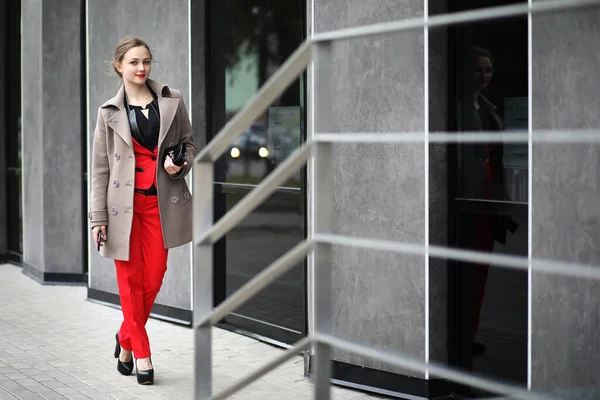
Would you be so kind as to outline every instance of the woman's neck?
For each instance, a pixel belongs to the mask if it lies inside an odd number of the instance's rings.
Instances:
[[[124,85],[127,98],[129,104],[137,105],[141,105],[142,103],[146,103],[149,97],[153,97],[147,85],[142,83],[141,85],[129,83],[124,81]]]
[[[475,91],[473,95],[473,106],[477,109],[479,109],[479,101],[478,101],[480,93],[479,91]]]

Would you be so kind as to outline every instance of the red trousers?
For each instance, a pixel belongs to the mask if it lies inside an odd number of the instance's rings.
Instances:
[[[473,274],[473,318],[472,322],[473,326],[473,333],[477,333],[479,328],[480,316],[485,295],[485,291],[488,275],[489,265],[485,264],[475,264]],[[477,215],[475,225],[476,232],[475,245],[475,250],[489,253],[493,252],[494,247],[493,226],[493,217],[488,215]]]
[[[149,317],[154,301],[161,287],[164,275],[166,271],[168,251],[164,246],[157,196],[148,196],[138,193],[134,193],[134,211],[130,239],[130,254],[129,261],[115,260],[117,278],[121,305],[124,319],[119,332],[119,340],[122,348],[129,351],[133,351],[135,358],[146,358],[151,356],[149,341],[145,326]]]

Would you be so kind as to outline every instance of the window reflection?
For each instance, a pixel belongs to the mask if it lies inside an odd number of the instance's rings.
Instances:
[[[528,144],[509,144],[493,138],[500,133],[513,130],[526,130],[528,125],[527,30],[527,17],[514,18],[462,25],[451,30],[456,40],[456,80],[450,84],[454,86],[454,104],[450,105],[456,117],[450,128],[457,131],[480,133],[491,139],[478,143],[462,143],[452,147],[455,166],[451,200],[453,213],[450,217],[456,225],[454,244],[460,248],[486,253],[527,256],[527,192]],[[456,284],[457,357],[456,363],[461,367],[493,377],[525,383],[527,378],[527,273],[481,263],[461,263],[456,264]],[[483,0],[478,2],[460,0],[461,10],[507,4],[508,2]],[[471,392],[467,394],[479,397],[487,394]]]
[[[226,32],[225,67],[225,95],[226,121],[233,117],[255,94],[259,89],[301,43],[303,39],[304,14],[301,2],[293,1],[253,0],[226,0],[228,27]],[[224,158],[226,166],[226,182],[236,184],[257,184],[301,144],[304,133],[302,104],[301,78],[290,86],[242,135],[228,150]],[[287,183],[286,186],[300,187],[300,174],[296,178]]]
[[[211,101],[218,119],[215,130],[219,129],[239,112],[305,39],[305,2],[294,0],[226,0],[212,2],[212,40],[210,48],[212,60],[212,75],[217,78]],[[304,79],[300,77],[256,119],[228,149],[217,164],[216,176],[217,210],[217,219],[239,202],[296,149],[302,144],[305,135],[304,120]],[[222,273],[224,295],[229,296],[305,237],[303,174],[299,170],[295,175],[229,233],[221,243],[215,259],[217,274]],[[285,343],[294,343],[305,334],[305,270],[299,265],[266,288],[241,308],[227,317],[227,323],[238,329]]]
[[[525,383],[527,376],[527,272],[499,266],[491,266],[484,263],[461,263],[459,267],[461,272],[463,307],[461,311],[465,317],[466,325],[463,330],[467,338],[463,338],[463,342],[469,344],[469,348],[462,350],[471,354],[471,367],[474,371],[491,376]],[[514,217],[515,222],[521,227],[513,235],[507,236],[504,243],[496,242],[486,233],[472,228],[500,216],[492,215],[460,213],[458,217],[459,232],[459,247],[473,250],[474,244],[479,245],[482,252],[484,246],[489,246],[484,250],[499,255],[508,255],[527,256],[527,217]]]
[[[491,141],[483,144],[464,144],[460,146],[460,155],[461,183],[458,196],[464,198],[516,202],[527,202],[527,143],[508,144],[498,141]],[[471,80],[464,85],[463,92],[465,104],[461,117],[461,130],[480,132],[490,135],[496,132],[527,129],[527,96],[514,96],[509,89],[501,87],[509,77],[496,77],[497,60],[489,49],[477,45],[472,47],[468,57],[472,63],[473,73]],[[527,91],[527,86],[517,88],[517,92]],[[525,64],[521,74],[526,74],[527,69]],[[470,97],[465,96],[469,92]]]

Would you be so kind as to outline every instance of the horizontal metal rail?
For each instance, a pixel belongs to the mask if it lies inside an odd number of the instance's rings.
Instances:
[[[316,333],[313,338],[314,342],[322,343],[334,348],[347,351],[353,354],[365,357],[377,359],[391,365],[407,369],[414,372],[421,373],[427,372],[438,377],[493,393],[509,395],[514,398],[528,400],[553,400],[554,398],[546,394],[540,394],[526,390],[521,387],[494,379],[485,378],[476,374],[463,372],[457,369],[442,364],[431,362],[428,363],[414,356],[402,352],[378,349],[371,346],[367,346],[348,341],[335,336]]]
[[[423,133],[374,133],[326,133],[316,134],[313,140],[307,142],[295,151],[259,185],[255,187],[208,231],[201,237],[196,239],[196,244],[215,243],[232,229],[276,191],[297,172],[299,168],[307,162],[311,155],[312,149],[316,143],[363,143],[368,144],[411,143],[422,143],[426,140],[430,143],[486,143],[490,142],[519,143],[528,143],[528,134],[519,132],[511,133],[478,133],[474,132],[460,133],[431,133],[427,135]],[[534,142],[543,143],[600,143],[600,130],[584,130],[569,132],[561,130],[544,130],[533,134]]]
[[[270,372],[279,366],[295,357],[303,351],[309,348],[312,342],[311,337],[307,337],[297,342],[293,347],[286,350],[282,353],[245,377],[235,382],[221,392],[212,397],[212,399],[217,400],[224,399],[232,395],[251,384],[264,375]]]
[[[201,321],[194,321],[194,327],[209,326],[213,325],[244,304],[278,278],[300,263],[308,254],[314,250],[316,244],[325,244],[333,246],[348,247],[413,255],[424,256],[428,254],[431,257],[473,263],[490,265],[525,271],[530,267],[527,257],[491,254],[476,251],[453,249],[441,246],[428,246],[377,239],[369,239],[330,234],[317,234],[311,239],[304,240],[281,256],[265,269],[240,288]],[[550,273],[574,277],[600,280],[600,267],[573,263],[561,262],[532,258],[531,267],[534,272]]]
[[[317,234],[313,238],[313,242],[336,246],[358,248],[422,256],[430,255],[430,257],[479,264],[483,264],[525,271],[529,268],[528,258],[522,256],[492,254],[478,251],[448,248],[441,246],[413,244],[379,239],[369,239],[330,234]],[[580,278],[596,279],[600,281],[600,266],[531,258],[531,269],[535,272],[541,272]]]
[[[204,236],[196,238],[196,245],[213,244],[215,243],[237,225],[262,203],[284,183],[290,179],[308,160],[311,154],[312,145],[306,144],[297,149],[259,185],[251,191],[216,223],[211,228]]]
[[[554,1],[535,1],[531,5],[525,4],[491,7],[476,10],[459,12],[423,17],[410,18],[399,21],[387,22],[337,30],[316,34],[311,38],[315,42],[325,42],[354,39],[377,35],[382,35],[417,29],[443,27],[467,23],[474,23],[505,18],[525,16],[530,12],[536,15],[599,5],[598,0],[558,0]]]
[[[430,143],[450,144],[459,143],[487,143],[492,142],[515,143],[527,143],[529,139],[528,131],[498,132],[491,131],[475,132],[462,132],[405,132],[386,133],[370,132],[344,133],[315,133],[313,141],[317,142],[338,143],[422,143],[426,140]],[[575,130],[571,131],[561,130],[542,130],[533,132],[532,139],[533,143],[600,143],[600,130]]]

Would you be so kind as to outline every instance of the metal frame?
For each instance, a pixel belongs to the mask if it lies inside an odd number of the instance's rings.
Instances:
[[[471,143],[487,141],[498,141],[528,143],[531,148],[532,142],[581,143],[600,142],[600,131],[557,132],[547,131],[531,135],[531,124],[527,133],[400,133],[384,134],[376,133],[326,134],[332,130],[332,91],[333,62],[331,53],[332,41],[438,26],[445,26],[506,17],[558,11],[600,4],[597,0],[552,0],[513,6],[499,7],[391,22],[319,34],[304,42],[299,48],[248,103],[197,156],[194,165],[194,187],[202,187],[203,191],[194,195],[194,276],[195,384],[194,392],[197,399],[226,398],[307,348],[312,347],[315,353],[315,399],[330,399],[331,353],[334,347],[373,358],[417,372],[427,372],[432,375],[491,392],[507,394],[520,399],[552,399],[548,394],[534,393],[521,387],[468,373],[443,365],[415,358],[403,353],[384,350],[351,343],[331,335],[332,312],[331,308],[332,246],[347,246],[408,254],[428,255],[432,257],[468,262],[478,262],[501,267],[565,275],[590,279],[600,279],[600,267],[532,258],[530,252],[528,257],[497,255],[468,250],[459,250],[446,247],[341,236],[332,233],[333,182],[332,145],[342,143],[379,143],[402,142],[439,143]],[[212,326],[309,255],[314,255],[314,332],[256,371],[214,396],[212,389]],[[216,308],[212,309],[213,244],[234,227],[307,162],[314,162],[314,228],[307,239],[282,256]],[[312,110],[314,121],[314,134],[217,223],[213,225],[213,164],[227,148],[314,60],[313,75],[316,93],[312,93],[315,106]]]
[[[18,179],[17,168],[10,164],[9,152],[14,155],[20,144],[17,140],[17,135],[12,136],[12,129],[17,129],[17,124],[13,123],[15,115],[20,115],[22,108],[23,94],[23,76],[21,67],[22,63],[23,49],[20,33],[20,26],[22,17],[21,6],[21,1],[7,1],[2,2],[3,31],[2,38],[4,49],[4,57],[1,61],[3,69],[1,78],[4,82],[0,86],[4,100],[0,100],[0,109],[1,115],[0,128],[4,131],[0,135],[0,139],[3,143],[3,153],[0,157],[0,164],[4,181],[3,189],[5,194],[2,205],[3,209],[1,213],[6,223],[2,227],[5,240],[5,249],[0,248],[0,254],[17,263],[22,263],[22,219],[15,221],[14,214],[18,218],[19,210],[12,209],[11,204],[23,208],[23,195],[9,186],[11,179]],[[15,80],[12,72],[18,72],[19,79]],[[22,180],[23,167],[21,167],[20,175]]]

